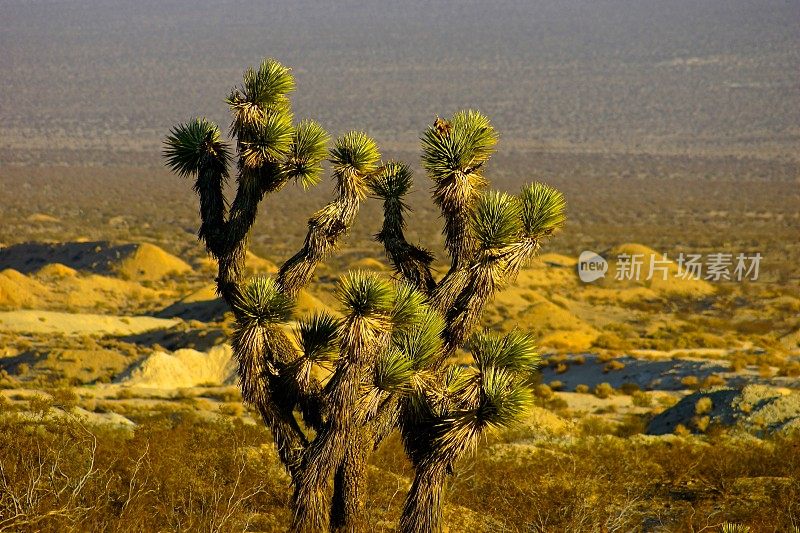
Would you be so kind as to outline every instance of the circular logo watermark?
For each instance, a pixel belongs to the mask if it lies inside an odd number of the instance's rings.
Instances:
[[[584,251],[580,254],[577,267],[580,280],[585,283],[590,283],[604,277],[609,267],[608,262],[597,253],[590,251]]]

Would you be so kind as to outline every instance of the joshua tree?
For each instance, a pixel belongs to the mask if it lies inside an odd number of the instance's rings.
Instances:
[[[444,218],[444,243],[451,262],[448,272],[438,280],[432,270],[433,254],[406,241],[404,231],[408,209],[404,199],[412,184],[410,168],[399,162],[382,162],[375,142],[362,132],[350,132],[335,141],[330,150],[328,134],[314,121],[294,122],[288,97],[295,84],[288,68],[271,59],[245,72],[242,85],[226,98],[233,115],[228,145],[216,125],[201,118],[176,126],[164,142],[167,165],[178,174],[193,178],[200,206],[199,238],[218,263],[217,289],[235,314],[235,332],[231,339],[244,401],[257,410],[272,433],[280,458],[293,481],[294,532],[363,531],[366,527],[363,508],[367,460],[390,432],[397,430],[416,473],[402,511],[401,532],[433,532],[441,530],[442,489],[457,460],[474,447],[483,433],[517,422],[531,402],[531,376],[539,360],[532,336],[518,331],[502,336],[476,330],[485,304],[533,258],[540,246],[565,221],[565,202],[560,192],[538,182],[524,187],[517,196],[488,190],[483,168],[493,152],[498,137],[486,116],[474,111],[457,112],[450,120],[438,119],[422,133],[422,164],[433,183],[432,195]],[[327,156],[336,185],[334,199],[310,217],[304,247],[283,264],[275,278],[242,279],[248,236],[261,200],[293,180],[308,188],[318,182]],[[346,273],[338,283],[339,314],[317,313],[291,324],[296,295],[311,282],[316,266],[332,253],[353,223],[362,200],[371,195],[383,201],[384,222],[377,237],[396,273],[392,280],[359,271]],[[229,205],[223,192],[232,164],[232,151],[236,156],[236,196]],[[473,363],[467,366],[448,363],[459,348],[470,352]],[[333,501],[326,497],[332,479]]]

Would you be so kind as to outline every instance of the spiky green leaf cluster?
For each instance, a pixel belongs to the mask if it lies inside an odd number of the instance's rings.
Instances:
[[[338,343],[338,320],[327,312],[319,312],[299,321],[296,337],[305,358],[316,363],[322,363],[331,361],[337,356],[339,348]]]
[[[400,200],[409,192],[412,182],[412,174],[408,166],[402,163],[391,161],[382,167],[381,171],[375,175],[370,184],[370,188],[375,195],[386,200]]]
[[[348,174],[354,172],[363,175],[370,174],[377,168],[377,164],[380,159],[380,154],[377,145],[374,140],[364,133],[357,131],[351,131],[338,139],[330,154],[330,160],[337,172],[341,174]]]
[[[321,161],[327,156],[327,147],[330,139],[326,131],[316,122],[309,120],[304,120],[295,128],[291,144],[283,170],[288,179],[293,179],[300,182],[306,188],[315,185],[319,182],[322,172]]]
[[[416,325],[419,321],[423,312],[428,308],[428,301],[424,294],[408,283],[401,282],[395,285],[395,299],[391,314],[393,327],[398,331]]]
[[[532,392],[526,384],[519,381],[513,373],[505,369],[496,367],[481,371],[481,396],[479,404],[476,410],[476,421],[489,429],[497,429],[509,426],[519,421],[520,417],[529,409],[533,402]]]
[[[240,322],[262,326],[286,322],[291,319],[294,309],[294,303],[279,290],[272,278],[264,276],[251,278],[243,287],[238,297],[234,303],[234,309]]]
[[[467,388],[470,381],[473,380],[474,374],[474,369],[463,365],[450,365],[446,370],[443,383],[445,391],[452,396],[456,396]]]
[[[241,155],[244,166],[252,168],[257,168],[267,163],[276,163],[284,158],[288,154],[293,141],[294,133],[291,116],[283,112],[270,114],[261,120],[249,126],[246,139],[241,141]]]
[[[471,229],[481,248],[485,250],[501,248],[517,242],[521,229],[521,207],[517,198],[506,193],[495,191],[492,191],[482,194],[470,216]]]
[[[181,124],[172,128],[164,143],[165,145],[163,152],[168,167],[174,172],[184,177],[198,173],[204,166],[208,166],[210,171],[215,169],[225,175],[230,157],[228,145],[221,139],[220,131],[217,125],[203,118],[197,118],[187,123]]]
[[[266,58],[260,65],[258,69],[248,68],[243,75],[243,85],[233,91],[227,100],[228,104],[233,107],[248,105],[255,106],[261,111],[285,109],[288,105],[287,95],[296,87],[289,68],[272,58]]]
[[[342,305],[345,315],[352,316],[368,317],[389,316],[394,302],[394,290],[389,282],[373,273],[362,271],[350,271],[340,279],[337,289],[337,296]]]
[[[414,368],[420,370],[428,367],[441,356],[443,348],[442,334],[445,327],[445,321],[438,312],[430,308],[425,308],[420,313],[413,327],[397,332],[392,339],[393,345],[405,355],[412,363]]]
[[[506,369],[515,372],[532,372],[540,362],[540,358],[533,335],[515,330],[503,336],[486,332],[482,332],[473,334],[467,345],[479,370],[482,372],[494,367]]]
[[[407,392],[410,388],[410,382],[414,372],[413,364],[404,353],[395,348],[391,348],[380,354],[375,364],[374,381],[375,386],[380,390],[391,393],[402,393]]]
[[[423,151],[422,162],[425,169],[435,179],[447,179],[455,172],[469,173],[480,167],[493,153],[498,137],[488,118],[477,111],[468,110],[456,113],[450,121],[440,119],[432,126],[428,127],[421,138]]]
[[[551,234],[562,226],[566,219],[566,202],[563,193],[552,187],[538,182],[523,188],[520,197],[522,208],[522,220],[525,233],[530,237],[546,236]]]
[[[476,377],[465,371],[458,372],[451,380],[456,394],[468,391],[470,396],[474,387],[478,387],[476,400],[473,405],[455,409],[441,416],[434,423],[434,431],[431,446],[432,456],[440,460],[453,461],[464,451],[473,447],[484,432],[511,426],[519,421],[532,404],[533,397],[530,389],[506,369],[492,368]]]

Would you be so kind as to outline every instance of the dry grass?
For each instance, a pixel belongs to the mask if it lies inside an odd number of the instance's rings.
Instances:
[[[722,436],[708,443],[695,439],[683,439],[648,441],[605,436],[581,439],[570,445],[534,447],[526,455],[493,457],[489,450],[481,452],[462,470],[470,472],[467,479],[454,479],[449,497],[468,507],[497,519],[509,531],[631,531],[658,527],[659,531],[697,531],[705,527],[715,527],[727,520],[747,524],[757,531],[788,531],[800,518],[797,502],[800,497],[800,460],[797,453],[798,438],[752,443]],[[767,507],[775,512],[763,513]]]
[[[74,420],[60,423],[34,422],[12,416],[4,416],[0,421],[0,462],[3,474],[0,483],[0,529],[16,531],[92,531],[107,530],[146,531],[169,530],[218,531],[245,530],[257,522],[263,525],[287,515],[288,492],[285,479],[271,455],[268,434],[261,429],[236,423],[210,423],[184,415],[159,415],[144,420],[132,436],[117,430],[86,427]],[[281,531],[277,526],[263,531]]]
[[[581,419],[574,437],[554,441],[544,440],[538,430],[522,428],[499,435],[459,465],[446,493],[448,521],[483,530],[489,526],[502,531],[629,531],[658,526],[661,532],[697,530],[730,521],[746,524],[758,531],[785,530],[800,518],[796,503],[800,497],[800,436],[764,440],[742,439],[708,429],[709,437],[641,437],[645,417],[627,414],[618,423],[593,414]],[[86,426],[68,418],[56,424],[41,418],[25,419],[9,408],[0,419],[0,464],[3,468],[0,489],[0,526],[23,531],[148,530],[251,531],[284,531],[289,521],[289,485],[274,454],[267,430],[234,420],[215,422],[184,409],[137,415],[135,432]],[[398,516],[411,471],[398,437],[391,436],[373,457],[367,498],[370,517],[376,531],[388,530]],[[48,396],[35,396],[28,409],[43,413],[56,402],[69,403],[72,397],[67,389]]]

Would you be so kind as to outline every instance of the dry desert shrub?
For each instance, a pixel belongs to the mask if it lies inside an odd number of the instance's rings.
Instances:
[[[647,408],[651,407],[653,403],[651,395],[646,392],[642,391],[635,391],[632,395],[632,402],[634,406]]]
[[[614,388],[608,382],[604,382],[597,385],[594,389],[594,394],[599,398],[604,399],[610,397],[614,392]]]
[[[711,374],[703,379],[702,388],[712,388],[726,385],[726,380],[721,376],[717,374]]]
[[[540,384],[534,387],[534,393],[535,397],[544,400],[548,400],[552,398],[554,393],[551,387],[545,384]]]
[[[640,388],[636,383],[626,382],[621,385],[619,389],[623,394],[631,396],[636,393],[640,391]]]
[[[701,438],[692,436],[655,438],[640,436],[643,418],[626,417],[619,423],[591,415],[580,424],[574,438],[527,445],[541,437],[540,430],[521,428],[492,439],[474,457],[462,460],[447,490],[447,498],[459,507],[446,507],[445,513],[461,513],[470,520],[474,531],[636,531],[655,523],[664,532],[714,530],[725,520],[748,525],[755,531],[789,531],[799,518],[796,503],[800,498],[800,436],[772,437],[768,441],[721,434]],[[175,530],[280,532],[289,527],[290,482],[271,446],[272,438],[266,429],[237,421],[215,422],[190,413],[167,410],[159,414],[139,415],[134,431],[84,425],[71,418],[55,423],[27,418],[5,411],[0,418],[0,527],[13,531],[170,531]],[[366,498],[369,520],[379,532],[396,523],[402,508],[401,496],[414,474],[397,433],[388,437],[370,461]],[[496,453],[502,445],[511,445],[509,453]],[[59,475],[31,476],[38,471]]]
[[[0,531],[97,531],[104,530],[145,531],[183,530],[204,531],[242,531],[261,515],[286,518],[284,508],[288,497],[285,477],[272,455],[258,451],[269,441],[269,435],[263,430],[238,423],[213,423],[186,415],[164,414],[144,419],[132,436],[123,430],[86,426],[76,419],[65,419],[58,423],[34,422],[15,416],[0,417]]]
[[[689,375],[684,377],[680,379],[681,384],[690,389],[697,389],[700,385],[700,381],[698,377],[693,375]]]
[[[710,412],[713,408],[713,403],[711,398],[707,396],[704,396],[697,401],[695,405],[695,413],[698,415],[704,415]]]
[[[482,451],[462,469],[470,471],[469,479],[454,484],[452,498],[464,506],[496,518],[502,525],[495,530],[514,531],[638,531],[646,528],[645,524],[658,525],[658,530],[669,532],[717,530],[723,521],[732,520],[751,526],[756,531],[789,531],[799,516],[795,499],[800,495],[800,459],[793,450],[798,444],[798,437],[752,442],[724,436],[710,439],[711,446],[697,438],[649,441],[602,435],[607,429],[599,423],[588,429],[598,434],[577,440],[571,445],[540,447],[529,454],[493,456],[488,451]],[[750,479],[758,490],[743,492],[744,479]],[[768,483],[762,475],[784,480]],[[773,513],[763,513],[764,508],[774,509]]]

